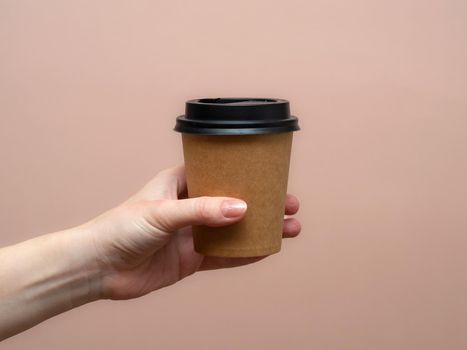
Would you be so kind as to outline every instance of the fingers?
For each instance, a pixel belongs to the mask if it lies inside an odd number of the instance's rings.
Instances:
[[[301,231],[301,227],[300,223],[297,219],[285,217],[283,227],[283,237],[286,238],[296,237]],[[285,215],[293,215],[297,213],[299,209],[300,205],[298,200],[295,196],[291,194],[287,194],[285,204]]]
[[[298,200],[295,196],[291,194],[287,194],[286,196],[285,207],[285,214],[288,215],[293,215],[297,213],[300,205]]]
[[[187,192],[185,169],[184,165],[178,165],[161,171],[150,181],[136,194],[131,199],[132,201],[141,200],[168,199],[186,198],[186,190]],[[292,215],[297,213],[300,205],[298,200],[293,194],[287,194],[285,202],[285,215]]]
[[[299,234],[301,230],[301,226],[300,222],[296,219],[292,218],[287,218],[284,220],[283,229],[283,238],[290,238],[295,237]]]
[[[168,200],[152,201],[147,207],[145,218],[151,225],[163,231],[170,232],[189,225],[222,226],[231,224],[240,220],[244,215],[247,209],[247,205],[244,201],[233,198],[225,197],[199,197],[195,198],[178,200]]]

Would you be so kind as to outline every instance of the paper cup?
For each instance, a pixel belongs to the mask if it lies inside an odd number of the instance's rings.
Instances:
[[[297,118],[289,116],[289,103],[285,100],[269,99],[241,99],[207,99],[187,101],[186,115],[177,118],[176,130],[182,133],[188,192],[189,197],[210,196],[223,196],[239,198],[247,202],[248,208],[245,217],[237,223],[222,227],[193,226],[193,235],[195,251],[205,255],[223,257],[247,257],[268,255],[279,252],[281,247],[284,210],[293,133],[298,127]]]

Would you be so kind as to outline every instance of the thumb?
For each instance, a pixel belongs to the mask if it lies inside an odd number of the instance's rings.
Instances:
[[[188,199],[178,200],[165,200],[155,201],[154,205],[149,205],[146,217],[147,221],[152,225],[164,231],[170,232],[183,227],[191,225],[222,226],[231,224],[240,220],[245,214],[247,207],[246,202],[238,199],[226,197],[207,197],[206,196]]]

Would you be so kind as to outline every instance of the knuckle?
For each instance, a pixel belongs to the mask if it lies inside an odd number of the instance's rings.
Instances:
[[[159,209],[165,205],[168,200],[162,199],[158,199],[156,200],[151,200],[148,204],[153,208],[149,212],[151,213],[150,222],[151,225],[159,230],[166,231],[170,230],[170,217],[164,212],[166,211]]]
[[[157,182],[159,186],[159,192],[160,190],[162,196],[170,196],[174,194],[175,193],[176,194],[177,187],[177,183],[178,183],[176,174],[173,172],[171,168],[167,169],[165,169],[159,172],[156,176]]]
[[[166,168],[159,171],[156,176],[159,177],[166,178],[164,177],[170,178],[174,178],[176,177],[175,173],[176,167],[169,167],[171,168]]]
[[[141,200],[135,203],[134,206],[135,210],[136,210],[142,213],[147,213],[151,215],[152,216],[157,213],[157,209],[162,205],[164,200],[161,200],[157,199],[155,200]],[[153,210],[148,210],[151,209]]]
[[[167,177],[168,173],[168,169],[162,169],[164,170],[160,170],[156,175],[156,178],[163,178]]]
[[[194,201],[194,206],[195,214],[200,220],[205,221],[209,219],[212,215],[208,204],[209,204],[208,199],[207,197],[203,196]]]

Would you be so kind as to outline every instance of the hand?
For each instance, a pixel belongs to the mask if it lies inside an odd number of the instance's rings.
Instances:
[[[243,258],[223,258],[202,256],[194,251],[190,225],[197,224],[216,226],[228,225],[240,220],[247,210],[246,203],[238,199],[223,197],[202,197],[190,199],[178,199],[186,197],[185,171],[182,165],[162,171],[138,193],[118,207],[107,212],[79,228],[84,231],[82,237],[92,242],[94,258],[101,274],[101,298],[126,299],[138,297],[160,288],[170,285],[199,270],[214,269],[244,265],[260,260],[265,257]],[[300,223],[296,219],[284,217],[283,237],[294,237],[300,233]],[[287,195],[285,207],[285,215],[293,215],[298,211],[299,205],[298,200],[293,195]]]
[[[187,200],[184,167],[176,167],[161,172],[139,192],[121,205],[78,227],[44,235],[0,249],[0,341],[58,314],[79,306],[102,298],[125,299],[137,297],[171,284],[199,270],[239,266],[260,260],[265,257],[243,258],[223,258],[205,257],[194,251],[190,226],[194,224],[221,226],[233,223],[241,219],[246,211],[246,203],[238,199],[222,197],[201,197]],[[284,218],[283,237],[295,237],[300,232],[300,223],[292,218]],[[299,203],[295,197],[287,195],[284,214],[291,215],[298,211]]]

